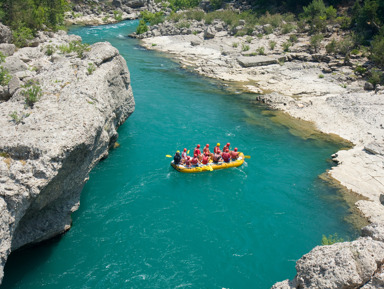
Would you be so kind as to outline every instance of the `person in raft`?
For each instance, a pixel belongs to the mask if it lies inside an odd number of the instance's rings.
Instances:
[[[211,157],[214,155],[210,152],[209,148],[209,144],[206,144],[206,145],[203,150],[203,154],[207,156]]]
[[[227,143],[223,148],[223,150],[221,151],[225,152],[227,148],[229,151],[230,143]]]
[[[182,162],[186,162],[185,161],[187,158],[187,150],[185,147],[181,155],[182,161]]]
[[[185,159],[185,164],[187,167],[191,167],[191,160],[190,156],[187,156],[186,161]]]
[[[214,163],[217,163],[222,160],[221,153],[220,149],[216,150],[215,154],[214,154],[212,159]]]
[[[199,160],[200,161],[201,161],[202,155],[201,156],[200,144],[198,144],[194,150],[194,155],[198,155],[197,156]]]
[[[225,163],[226,161],[227,163],[230,162],[231,156],[229,152],[229,151],[228,147],[225,147],[222,154],[222,157]]]
[[[236,148],[233,149],[235,150],[230,152],[231,158],[233,160],[234,160],[238,159],[239,155],[238,149]]]
[[[204,154],[203,158],[202,159],[202,163],[203,165],[207,165],[209,163],[210,155],[208,154]]]
[[[217,143],[217,144],[214,149],[214,153],[216,154],[219,150],[220,153],[220,143]]]
[[[175,165],[179,165],[181,161],[181,159],[180,152],[178,151],[176,151],[176,153],[174,157],[174,163]]]
[[[198,166],[199,162],[198,155],[196,154],[194,154],[194,156],[191,161],[192,165]]]

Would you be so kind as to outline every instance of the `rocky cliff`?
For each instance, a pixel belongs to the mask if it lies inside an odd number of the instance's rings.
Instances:
[[[10,252],[27,244],[36,243],[62,233],[71,227],[71,213],[78,208],[80,194],[90,171],[99,161],[108,156],[108,149],[113,146],[118,136],[117,129],[129,116],[134,110],[134,101],[130,84],[130,75],[125,61],[118,51],[108,43],[97,43],[89,47],[79,44],[80,37],[60,32],[56,34],[50,33],[42,33],[30,43],[34,46],[20,49],[16,52],[11,43],[0,47],[0,51],[9,55],[2,65],[11,73],[12,79],[8,85],[0,87],[0,190],[0,281],[3,276],[3,267]],[[38,97],[34,101],[32,95]]]

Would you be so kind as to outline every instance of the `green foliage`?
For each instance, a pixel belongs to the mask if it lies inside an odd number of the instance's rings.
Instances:
[[[323,74],[319,74],[319,76],[317,76],[321,79],[325,77],[324,76]]]
[[[351,23],[352,21],[351,17],[345,16],[341,16],[336,18],[336,23],[338,23],[340,25],[341,29],[346,30],[350,28],[351,27]]]
[[[384,1],[380,0],[365,0],[363,6],[360,6],[360,2],[356,1],[352,9],[352,23],[356,28],[357,33],[363,36],[364,39],[370,39],[374,35],[378,33],[380,29],[383,25],[384,19]]]
[[[56,50],[56,48],[52,45],[48,45],[47,44],[45,53],[47,56],[51,56]]]
[[[109,20],[109,16],[108,15],[102,18],[103,23],[104,22],[107,22]]]
[[[22,92],[22,93],[25,97],[25,101],[26,105],[32,108],[33,108],[34,104],[39,100],[42,95],[42,90],[38,82],[30,81],[22,87],[25,89]]]
[[[180,22],[175,25],[176,27],[176,28],[180,29],[184,28],[188,28],[190,27],[190,23],[187,21],[182,21]]]
[[[265,48],[264,47],[260,47],[258,48],[257,49],[257,53],[260,55],[265,55]]]
[[[364,75],[367,71],[368,70],[364,67],[360,65],[358,65],[354,70],[355,74],[362,75]]]
[[[258,21],[261,25],[270,24],[274,28],[280,27],[280,24],[281,26],[283,20],[283,16],[282,15],[278,13],[274,14],[271,14],[267,11],[265,14],[260,17]]]
[[[0,85],[3,86],[8,85],[8,84],[11,79],[12,78],[7,69],[6,69],[2,66],[0,66]],[[0,51],[0,64],[4,62],[5,61],[5,57]]]
[[[20,124],[24,118],[23,115],[19,115],[16,111],[14,111],[9,115],[15,123],[16,124]]]
[[[384,36],[379,35],[375,37],[371,44],[371,53],[370,57],[374,62],[374,63],[380,67],[384,68]]]
[[[352,49],[356,46],[354,39],[354,34],[347,36],[341,40],[337,43],[337,52],[341,54],[342,55],[348,55]]]
[[[242,44],[242,51],[248,51],[250,48],[250,46],[245,44]]]
[[[293,44],[289,41],[286,42],[282,44],[283,50],[285,52],[289,52],[289,49],[292,45]]]
[[[92,75],[95,70],[96,70],[96,66],[92,63],[88,63],[87,71],[88,75]]]
[[[89,51],[90,49],[89,45],[84,43],[81,43],[81,41],[72,41],[67,45],[60,45],[58,48],[61,52],[66,54],[69,53],[75,52],[79,58],[83,58],[85,52]]]
[[[289,40],[293,43],[297,43],[298,41],[297,35],[296,34],[292,34],[291,36],[290,34]]]
[[[269,46],[271,50],[274,50],[275,46],[276,46],[276,42],[272,40],[270,41],[269,42]]]
[[[33,39],[34,37],[33,31],[30,28],[26,27],[20,27],[13,31],[13,41],[16,46],[20,48],[20,47],[24,47],[28,45],[28,41]]]
[[[232,45],[233,48],[237,48],[238,47],[238,43],[236,42],[235,41]]]
[[[251,43],[253,39],[251,36],[247,36],[246,41],[246,42]]]
[[[372,83],[375,87],[378,84],[384,84],[384,76],[383,72],[378,69],[372,69],[370,72],[370,77],[368,78],[368,82]]]
[[[296,26],[291,23],[287,23],[283,25],[282,28],[282,32],[283,34],[287,34],[291,32],[296,29]]]
[[[113,11],[114,17],[114,19],[117,21],[122,21],[122,14],[124,14],[120,11],[115,10]]]
[[[323,246],[327,245],[331,245],[335,243],[342,242],[344,242],[344,239],[340,237],[339,238],[336,232],[334,235],[329,235],[327,238],[324,234],[322,237],[322,239],[321,243]]]
[[[221,8],[223,4],[223,0],[210,0],[210,3],[213,9],[216,10]]]
[[[144,33],[148,31],[148,27],[146,23],[142,18],[139,22],[139,24],[136,30],[136,32],[138,35]]]
[[[183,9],[193,8],[198,6],[199,4],[199,0],[169,0],[168,2],[170,3],[169,6],[173,11],[175,11]]]
[[[186,18],[189,20],[195,20],[200,21],[204,19],[205,15],[204,11],[200,10],[192,9],[185,12],[185,13]]]
[[[312,48],[313,48],[315,52],[318,52],[320,47],[321,42],[323,39],[324,38],[322,34],[315,34],[317,35],[313,35],[310,40],[310,44]]]
[[[144,23],[148,23],[151,25],[156,25],[163,22],[164,21],[163,12],[161,11],[154,13],[148,12],[150,11],[145,10],[140,13],[140,17],[146,22]]]
[[[65,11],[69,10],[69,6],[67,0],[1,0],[4,16],[0,18],[3,22],[19,33],[21,28],[27,28],[34,32],[45,27],[56,31],[57,26],[63,24],[64,16]]]
[[[310,26],[312,32],[316,33],[324,31],[327,23],[327,19],[331,21],[335,19],[337,14],[336,9],[332,6],[326,7],[323,0],[313,0],[309,5],[303,8],[304,12],[301,15],[301,19],[305,20]]]
[[[273,31],[273,27],[270,25],[265,25],[264,27],[263,25],[263,30],[266,35],[271,34]]]
[[[335,53],[337,49],[337,41],[333,38],[325,47],[327,53]]]

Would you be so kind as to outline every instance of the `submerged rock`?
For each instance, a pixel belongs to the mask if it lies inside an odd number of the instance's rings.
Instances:
[[[42,93],[31,109],[27,104],[20,87],[22,83],[17,77],[11,86],[14,94],[8,101],[0,103],[0,191],[0,281],[3,274],[3,267],[10,252],[28,244],[36,243],[62,233],[71,227],[71,213],[78,209],[80,194],[90,171],[99,161],[108,155],[108,149],[112,147],[118,136],[117,129],[129,116],[134,110],[134,101],[130,81],[130,75],[125,61],[115,48],[108,43],[96,43],[80,58],[75,54],[66,54],[52,62],[52,57],[38,52],[48,45],[62,45],[71,41],[71,37],[62,33],[35,48],[21,49],[12,56],[7,58],[6,63],[13,73],[22,70],[34,70],[29,78],[41,89]]]

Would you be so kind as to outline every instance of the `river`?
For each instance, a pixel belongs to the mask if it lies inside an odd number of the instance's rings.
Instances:
[[[336,234],[348,240],[357,237],[357,230],[344,219],[350,214],[348,206],[339,196],[337,190],[317,177],[331,167],[330,155],[338,150],[342,145],[319,138],[303,138],[294,134],[276,118],[276,114],[263,105],[247,101],[247,95],[227,92],[220,84],[181,69],[178,64],[158,53],[141,48],[136,40],[125,37],[136,29],[137,21],[128,21],[113,25],[73,28],[70,32],[82,36],[84,42],[110,41],[126,59],[131,75],[132,84],[137,110],[118,131],[120,147],[110,152],[109,158],[103,161],[91,172],[90,179],[82,192],[80,209],[73,214],[73,228],[61,237],[36,247],[15,252],[10,257],[6,266],[2,288],[229,288],[268,288],[275,282],[294,277],[296,260],[321,242],[322,235]],[[170,159],[165,156],[185,147],[191,151],[197,144],[214,146],[217,142],[228,143],[251,156],[242,167],[198,174],[182,174],[169,167]]]

